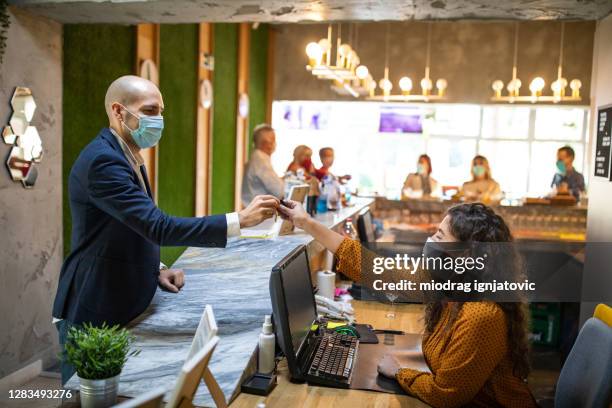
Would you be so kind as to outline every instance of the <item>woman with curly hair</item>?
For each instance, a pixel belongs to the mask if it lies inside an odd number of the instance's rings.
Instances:
[[[529,372],[527,331],[529,327],[525,302],[455,301],[442,296],[426,302],[423,354],[432,372],[424,372],[402,367],[392,355],[387,355],[380,361],[378,369],[380,374],[388,377],[395,378],[406,392],[435,407],[475,406],[482,407],[533,407],[537,405],[526,383]],[[459,243],[466,245],[513,242],[512,234],[503,219],[490,208],[480,203],[460,205],[450,208],[435,234],[428,239],[428,244]],[[289,201],[288,206],[281,205],[280,212],[335,254],[338,271],[355,281],[368,280],[361,272],[362,256],[368,256],[359,242],[344,237],[332,231],[308,216],[299,203]],[[506,276],[514,274],[514,278],[520,281],[522,271],[518,268],[507,268],[513,272],[501,271]],[[506,262],[515,256],[503,249],[499,252]],[[489,275],[496,272],[488,270]]]

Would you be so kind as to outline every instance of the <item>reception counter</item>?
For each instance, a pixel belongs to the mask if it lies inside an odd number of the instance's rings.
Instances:
[[[513,205],[495,204],[491,206],[508,224],[515,238],[519,240],[529,240],[563,242],[584,242],[586,235],[586,222],[587,210],[586,206],[527,205],[523,204]],[[417,241],[424,241],[425,237],[433,233],[444,216],[447,209],[459,203],[451,201],[444,201],[437,199],[421,199],[395,200],[376,196],[374,208],[374,216],[383,221],[385,226],[385,231],[392,234],[385,240],[406,242]]]
[[[220,340],[209,366],[229,402],[237,396],[242,381],[256,369],[254,353],[265,314],[271,314],[271,303],[269,293],[269,277],[272,267],[299,245],[308,245],[314,272],[324,261],[324,249],[308,235],[301,231],[297,231],[290,235],[265,240],[247,239],[231,239],[226,248],[188,248],[172,267],[185,270],[185,285],[179,294],[157,291],[149,308],[129,328],[136,337],[134,348],[141,350],[139,355],[129,359],[120,377],[119,396],[132,397],[140,395],[156,387],[172,388],[187,355],[200,318],[206,304],[210,304],[213,308],[219,329]],[[353,198],[353,206],[315,216],[318,220],[330,228],[341,229],[345,220],[373,203],[373,199]],[[213,402],[205,387],[201,387],[194,401],[195,405],[212,406]],[[77,377],[73,376],[65,388],[77,390],[79,386]]]

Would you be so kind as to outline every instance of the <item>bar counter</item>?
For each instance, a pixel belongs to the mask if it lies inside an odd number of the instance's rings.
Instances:
[[[323,253],[323,247],[302,231],[297,231],[292,234],[265,240],[239,238],[229,240],[226,248],[188,248],[171,267],[185,270],[185,285],[178,294],[158,290],[148,308],[129,328],[136,338],[134,348],[141,350],[140,354],[129,359],[120,377],[119,396],[134,397],[158,387],[172,388],[185,360],[205,305],[210,304],[213,308],[219,330],[220,341],[214,353],[209,367],[222,388],[228,402],[238,395],[241,382],[256,369],[255,351],[265,314],[271,314],[271,303],[269,293],[269,277],[272,267],[299,245],[308,245],[310,257]],[[317,215],[317,219],[330,228],[340,229],[346,220],[374,202],[370,198],[352,198],[353,205],[334,212]],[[205,386],[201,386],[194,401],[196,406],[215,406]],[[75,374],[64,388],[78,390],[79,384]],[[317,271],[317,259],[312,260],[311,271]]]

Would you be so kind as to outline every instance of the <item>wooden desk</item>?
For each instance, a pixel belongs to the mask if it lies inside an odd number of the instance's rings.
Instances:
[[[413,397],[406,395],[389,394],[380,392],[357,390],[338,389],[301,384],[297,384],[289,382],[289,374],[286,360],[282,360],[278,368],[278,384],[271,394],[266,397],[258,396],[242,393],[232,402],[231,407],[246,408],[255,408],[259,402],[264,402],[267,408],[283,407],[345,407],[349,408],[366,407],[428,407],[428,405]],[[421,333],[423,328],[422,320],[423,306],[399,304],[393,306],[376,302],[353,301],[357,321],[372,324],[375,328],[403,330],[407,333]],[[396,315],[393,319],[386,316],[391,312]]]

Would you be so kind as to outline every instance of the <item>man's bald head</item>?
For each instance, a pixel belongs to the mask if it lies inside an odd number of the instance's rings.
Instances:
[[[270,125],[266,124],[260,124],[255,127],[253,131],[253,141],[256,149],[261,150],[270,155],[275,151],[276,147],[276,141],[274,129]]]
[[[158,100],[163,108],[161,94],[158,88],[153,82],[141,77],[130,75],[119,77],[119,78],[112,82],[107,91],[105,97],[105,107],[109,120],[113,114],[112,103],[118,103],[128,108],[144,100]]]

